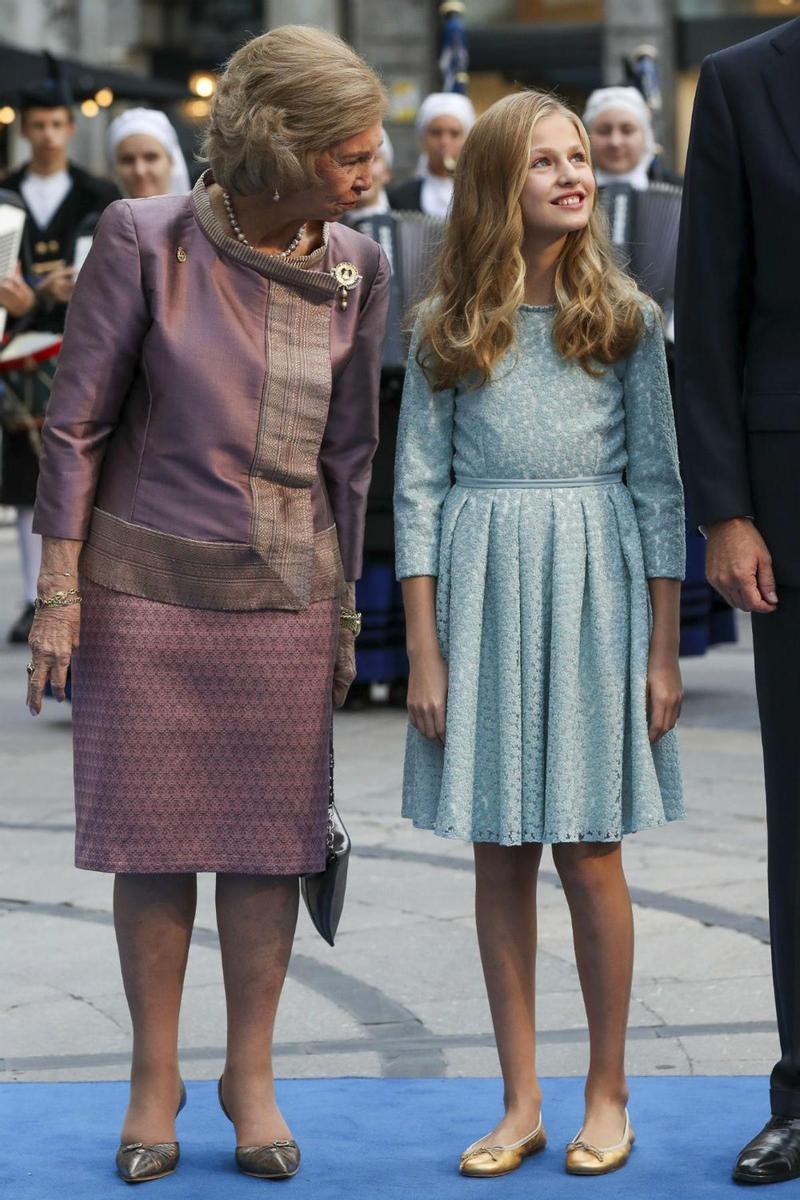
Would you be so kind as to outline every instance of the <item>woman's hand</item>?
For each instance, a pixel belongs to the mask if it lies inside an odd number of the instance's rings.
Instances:
[[[339,708],[344,704],[350,687],[356,675],[355,652],[355,634],[350,630],[340,626],[338,647],[335,661],[333,683],[333,708]]]
[[[683,696],[682,682],[677,653],[660,653],[651,650],[648,666],[647,681],[647,705],[648,735],[651,743],[655,743],[661,739],[665,733],[674,728],[680,715]]]
[[[32,716],[39,715],[46,685],[49,679],[54,697],[60,702],[64,700],[67,676],[73,652],[79,644],[80,624],[80,604],[76,603],[66,606],[37,610],[29,638],[32,655],[33,672],[29,674],[27,696],[27,704]]]
[[[421,733],[443,747],[445,742],[446,722],[446,708],[449,676],[448,667],[437,646],[418,656],[411,658],[408,691],[408,713],[411,724]]]

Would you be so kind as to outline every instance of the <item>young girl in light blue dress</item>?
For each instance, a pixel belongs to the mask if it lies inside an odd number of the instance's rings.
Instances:
[[[545,1145],[535,1061],[536,881],[543,843],[550,843],[571,912],[576,957],[589,1025],[590,1057],[582,1128],[565,1152],[567,1171],[596,1175],[625,1165],[633,1145],[624,1062],[633,955],[632,912],[621,860],[622,835],[678,819],[683,812],[676,732],[682,694],[678,661],[680,581],[684,570],[684,515],[660,315],[614,262],[596,200],[587,136],[575,115],[549,96],[531,91],[504,98],[477,120],[459,160],[451,215],[436,285],[416,324],[401,412],[396,468],[396,573],[403,582],[410,669],[403,811],[417,826],[474,843],[478,938],[504,1082],[505,1112],[492,1131],[467,1148],[459,1166],[464,1175],[506,1174]]]

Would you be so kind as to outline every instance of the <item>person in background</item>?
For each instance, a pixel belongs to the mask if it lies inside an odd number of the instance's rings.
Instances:
[[[381,376],[380,405],[380,435],[367,507],[363,572],[356,586],[356,607],[362,614],[362,628],[356,650],[357,676],[348,693],[344,706],[351,710],[361,709],[370,704],[375,683],[388,687],[389,703],[405,703],[405,682],[407,678],[407,662],[404,645],[404,620],[400,588],[394,577],[394,543],[391,513],[394,453],[402,383],[396,372],[383,370]],[[386,216],[391,211],[386,190],[390,180],[395,152],[386,129],[373,166],[373,187],[362,194],[356,207],[342,221],[358,229],[362,221],[373,216]]]
[[[190,189],[189,171],[174,127],[164,113],[157,110],[138,107],[126,111],[112,121],[107,132],[107,145],[110,164],[127,196],[134,198],[187,193]]]
[[[62,333],[74,281],[73,261],[76,240],[80,231],[120,195],[115,185],[95,177],[69,161],[68,150],[75,131],[70,92],[59,80],[50,80],[45,84],[24,94],[21,101],[21,132],[32,148],[30,161],[3,181],[3,187],[20,195],[28,213],[21,258],[26,280],[20,275],[2,282],[3,292],[0,299],[19,327],[44,332]],[[38,474],[38,459],[27,432],[8,426],[3,430],[2,467],[0,471],[0,503],[17,508],[17,527],[24,592],[23,610],[7,636],[12,643],[26,643],[33,619],[36,584],[41,556],[41,540],[31,529]],[[40,383],[37,404],[44,414],[47,400],[47,387]]]
[[[583,115],[583,122],[589,132],[596,178],[599,188],[614,183],[627,183],[637,190],[647,190],[653,180],[681,184],[680,177],[667,171],[659,158],[650,112],[644,98],[637,88],[628,86],[614,86],[595,90],[589,95]]]
[[[607,87],[595,91],[588,97],[582,120],[589,134],[598,188],[626,183],[637,192],[649,191],[652,183],[683,184],[680,176],[668,172],[660,161],[650,111],[641,93],[634,87]],[[697,528],[697,523],[689,511],[686,532],[686,573],[681,590],[681,656],[703,655],[712,645],[736,642],[735,616],[731,606],[707,583],[705,571],[705,543]],[[666,345],[671,387],[674,394],[674,338],[670,335],[671,313],[667,313],[667,338]],[[667,253],[671,256],[673,278],[677,253],[677,227],[672,242],[668,245],[662,228],[657,253]]]
[[[422,151],[418,166],[418,177],[407,181],[391,189],[388,194],[392,209],[404,211],[416,211],[443,218],[447,216],[453,192],[453,173],[465,139],[476,119],[475,111],[468,97],[458,93],[433,93],[426,97],[417,112],[416,125]]]
[[[384,215],[391,211],[391,207],[386,189],[391,182],[394,159],[394,149],[388,133],[383,128],[382,141],[373,164],[372,172],[373,186],[366,192],[362,193],[355,208],[343,218],[343,223],[356,227],[360,221],[368,217]]]

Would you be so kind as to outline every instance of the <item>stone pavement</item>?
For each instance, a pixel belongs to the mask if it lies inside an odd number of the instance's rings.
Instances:
[[[385,1076],[495,1075],[497,1066],[473,927],[470,848],[413,829],[398,816],[405,719],[401,712],[380,710],[336,716],[337,793],[355,844],[347,906],[335,951],[323,944],[303,913],[276,1034],[277,1070],[284,1076],[380,1075]],[[689,820],[627,839],[624,849],[636,913],[637,955],[630,1026],[629,1070],[633,1074],[767,1074],[776,1056],[767,925],[762,778],[748,633],[739,645],[684,664],[687,698],[682,726]],[[0,978],[0,1080],[123,1079],[129,1051],[129,1033],[110,920],[111,878],[73,869],[69,707],[49,702],[38,722],[29,717],[23,703],[26,649],[0,647],[0,929],[3,935],[3,969]],[[538,1010],[542,1075],[581,1075],[587,1062],[585,1025],[565,902],[546,850],[541,881]],[[187,1078],[214,1077],[224,1058],[224,1004],[214,924],[212,878],[201,876],[201,897],[188,974],[182,1024],[182,1067]],[[10,531],[0,529],[0,632],[7,628],[18,607],[14,549]]]

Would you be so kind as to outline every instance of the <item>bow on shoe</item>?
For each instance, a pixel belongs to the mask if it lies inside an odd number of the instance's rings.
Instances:
[[[567,1152],[580,1149],[596,1157],[601,1164],[604,1160],[604,1152],[596,1147],[581,1140],[576,1140],[568,1144],[566,1148]]]
[[[484,1146],[473,1149],[463,1156],[462,1162],[466,1163],[470,1160],[478,1157],[483,1154],[489,1155],[493,1162],[498,1162],[498,1152],[502,1151],[503,1147],[496,1147]]]

